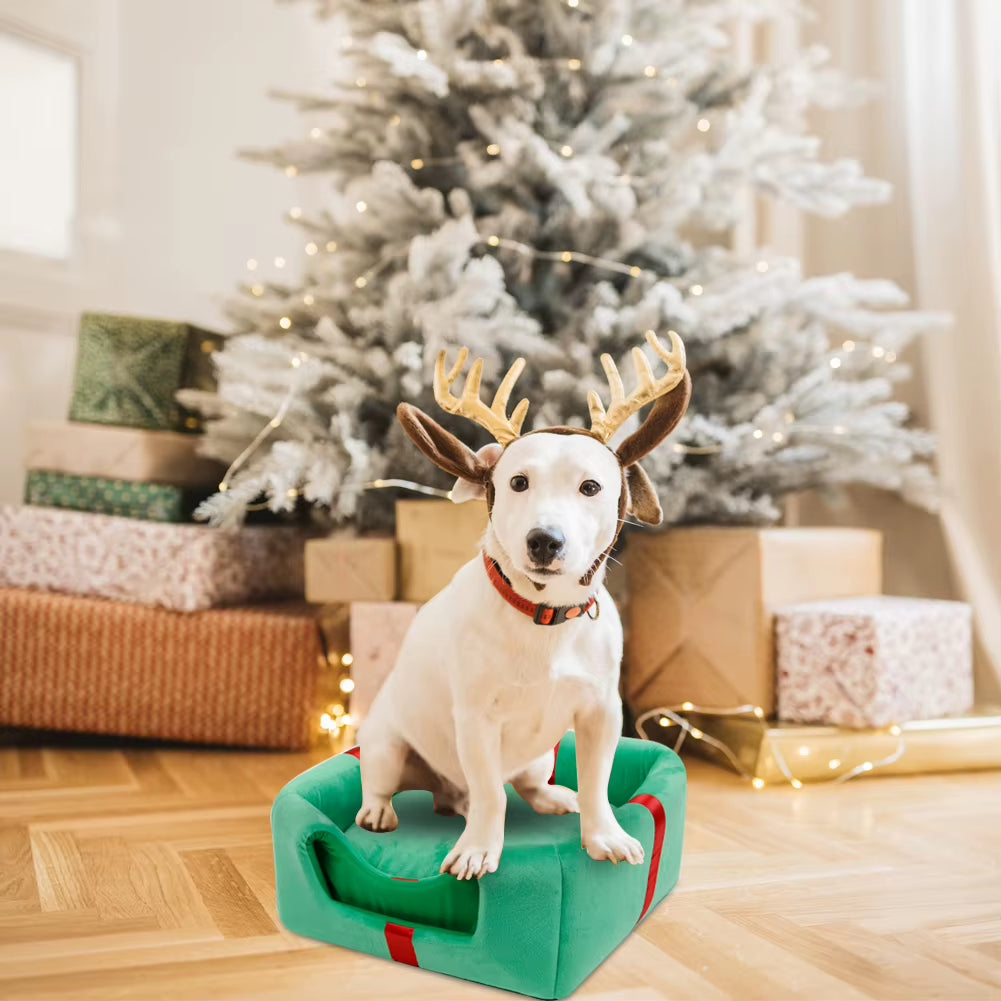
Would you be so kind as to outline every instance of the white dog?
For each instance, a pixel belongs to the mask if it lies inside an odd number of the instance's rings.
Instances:
[[[552,428],[519,436],[528,403],[523,400],[508,419],[506,403],[525,362],[519,359],[505,377],[490,409],[478,399],[482,360],[473,365],[461,399],[449,392],[466,361],[466,351],[447,375],[442,352],[435,373],[435,397],[445,410],[473,418],[499,440],[474,453],[424,413],[405,403],[397,411],[406,432],[437,465],[458,477],[453,500],[486,497],[490,517],[480,557],[465,565],[444,590],[419,609],[392,670],[359,733],[363,801],[355,822],[370,831],[392,831],[398,824],[391,797],[402,789],[430,789],[438,811],[465,815],[466,828],[440,867],[463,880],[496,871],[503,847],[507,781],[540,814],[580,813],[582,846],[593,859],[642,863],[643,847],[618,825],[607,798],[609,774],[623,719],[618,686],[623,640],[619,616],[602,583],[606,562],[627,510],[646,523],[658,524],[662,512],[649,481],[636,463],[666,437],[684,414],[691,391],[681,342],[673,332],[670,352],[650,333],[647,339],[668,366],[667,375],[655,380],[644,352],[633,349],[639,388],[627,397],[610,356],[601,357],[613,395],[608,413],[591,393],[591,429]],[[570,727],[576,730],[579,792],[548,783],[554,767],[553,747]],[[657,399],[648,419],[614,451],[606,443],[631,414]]]

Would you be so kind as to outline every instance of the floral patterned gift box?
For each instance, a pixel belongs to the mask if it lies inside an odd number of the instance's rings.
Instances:
[[[304,535],[295,528],[262,525],[227,531],[200,525],[158,523],[64,510],[27,506],[0,508],[0,587],[24,588],[88,595],[188,612],[225,605],[283,597],[302,597]]]
[[[974,705],[971,607],[959,602],[895,597],[865,597],[797,604],[775,612],[778,718],[787,722],[824,723],[857,728],[876,727],[967,712]]]

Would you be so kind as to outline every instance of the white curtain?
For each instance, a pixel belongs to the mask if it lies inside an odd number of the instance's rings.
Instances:
[[[923,344],[923,367],[933,428],[939,439],[939,468],[944,490],[941,519],[963,597],[974,606],[982,646],[994,675],[980,677],[981,689],[996,689],[1001,662],[1001,4],[994,0],[895,0],[896,17],[882,23],[888,29],[896,19],[900,35],[883,39],[883,46],[899,44],[901,85],[889,89],[903,105],[906,167],[916,298],[922,308],[947,310],[956,317],[952,333]]]

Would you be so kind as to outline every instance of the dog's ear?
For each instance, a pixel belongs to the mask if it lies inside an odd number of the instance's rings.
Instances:
[[[467,501],[486,498],[486,481],[474,483],[464,478],[458,478],[451,491],[451,498],[454,503],[463,503]],[[503,448],[499,443],[492,442],[483,446],[475,453],[477,458],[491,470],[496,464],[503,452]]]
[[[670,392],[656,401],[643,424],[620,444],[616,453],[623,467],[629,468],[652,451],[672,432],[686,412],[691,397],[692,387],[690,374],[686,370],[683,380]]]
[[[401,403],[397,409],[397,416],[404,430],[418,448],[440,468],[451,475],[474,484],[485,484],[489,478],[491,465],[481,460],[473,451],[421,410],[411,404]]]
[[[637,464],[633,464],[626,469],[626,487],[628,495],[628,504],[627,511],[642,522],[649,525],[659,525],[663,517],[663,513],[653,485],[642,467]]]

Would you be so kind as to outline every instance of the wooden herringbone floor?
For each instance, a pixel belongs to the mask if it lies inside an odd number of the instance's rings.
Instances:
[[[318,756],[168,748],[21,737],[0,747],[0,999],[144,1000],[282,999],[474,999],[509,995],[301,939],[280,928],[276,916],[267,810],[280,785]],[[578,992],[578,998],[624,1001],[672,999],[998,998],[1001,984],[1001,782],[997,773],[869,779],[842,786],[755,791],[710,764],[692,762],[686,850],[680,887]]]

